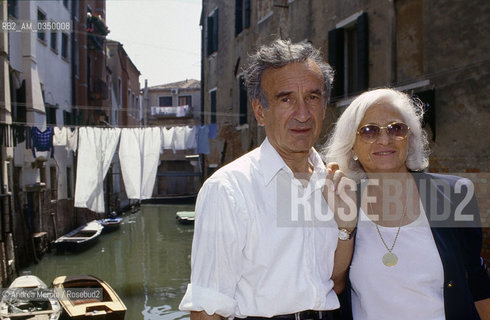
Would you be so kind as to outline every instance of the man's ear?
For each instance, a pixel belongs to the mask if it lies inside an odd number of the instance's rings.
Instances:
[[[265,125],[264,114],[264,109],[263,107],[258,100],[259,99],[255,99],[253,100],[252,101],[252,106],[256,120],[260,127]]]

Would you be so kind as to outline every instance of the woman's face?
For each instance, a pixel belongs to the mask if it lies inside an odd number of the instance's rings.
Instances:
[[[406,138],[396,139],[388,134],[386,127],[380,133],[374,142],[367,142],[361,138],[358,133],[353,148],[354,154],[358,156],[360,162],[367,173],[380,173],[384,172],[388,173],[403,172],[408,172],[405,162],[407,157],[408,147],[408,139],[409,131]],[[367,124],[372,124],[384,127],[393,122],[404,122],[399,112],[394,109],[391,104],[381,101],[371,106],[366,112],[357,130]]]

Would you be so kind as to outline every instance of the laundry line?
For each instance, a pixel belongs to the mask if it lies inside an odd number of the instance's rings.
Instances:
[[[83,127],[78,129],[79,148],[77,163],[77,174],[75,192],[75,207],[86,208],[98,213],[104,212],[103,182],[115,153],[119,144],[119,162],[127,196],[131,199],[143,200],[151,198],[157,173],[158,166],[160,162],[160,154],[167,149],[179,150],[196,149],[197,153],[209,154],[209,126],[196,126],[175,130],[179,128],[154,127],[150,128],[101,128]]]

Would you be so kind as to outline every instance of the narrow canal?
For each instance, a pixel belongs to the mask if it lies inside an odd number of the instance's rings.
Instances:
[[[126,320],[139,320],[162,319],[166,320],[181,319],[189,319],[188,314],[178,310],[178,306],[189,282],[190,270],[190,259],[193,230],[193,225],[183,225],[176,223],[175,212],[193,210],[193,205],[142,205],[140,210],[135,213],[126,213],[120,229],[111,233],[102,235],[97,244],[86,251],[74,254],[57,255],[53,253],[46,254],[39,263],[21,271],[27,271],[40,278],[49,285],[56,276],[71,274],[89,274],[94,275],[108,282],[116,291],[127,307]]]

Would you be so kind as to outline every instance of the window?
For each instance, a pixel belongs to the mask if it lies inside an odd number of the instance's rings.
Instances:
[[[57,176],[56,167],[52,166],[48,169],[50,169],[50,182],[51,196],[51,200],[57,200],[57,188],[58,190]]]
[[[250,0],[235,0],[235,36],[236,36],[241,33],[243,29],[249,28],[250,24],[250,15],[251,7]]]
[[[159,97],[159,106],[172,106],[172,96],[161,96],[163,97]]]
[[[57,52],[57,33],[56,31],[52,31],[51,33],[50,46],[53,51]]]
[[[62,37],[61,38],[62,42],[61,47],[61,56],[66,59],[68,59],[68,36],[66,33],[62,33]]]
[[[135,116],[136,114],[136,108],[137,108],[136,104],[135,97],[134,93],[132,93],[132,115]]]
[[[20,122],[25,122],[27,121],[26,112],[26,80],[23,80],[21,86],[17,89],[15,91],[15,108],[13,111],[13,117],[15,121]]]
[[[45,103],[46,119],[46,123],[49,125],[57,125],[56,118],[57,105],[53,105],[48,103]]]
[[[74,118],[74,114],[65,110],[63,110],[63,124],[66,125],[74,125],[75,123]]]
[[[128,115],[131,115],[132,113],[132,104],[131,95],[131,91],[129,88],[128,90],[127,103],[128,111]]]
[[[360,92],[368,88],[368,78],[369,58],[368,49],[369,45],[368,40],[368,26],[367,13],[361,13],[354,17],[351,22],[328,32],[328,52],[329,62],[335,71],[335,75],[332,92],[332,98],[335,99],[343,98]]]
[[[247,123],[248,109],[247,102],[247,91],[244,80],[244,76],[240,75],[238,78],[238,90],[239,112],[239,125],[241,125]]]
[[[17,18],[17,6],[18,0],[8,0],[8,14],[13,17],[16,18]]]
[[[72,168],[68,167],[66,169],[66,176],[67,182],[66,180],[67,190],[67,198],[70,199],[71,199],[73,195],[72,190]]]
[[[118,82],[118,105],[121,106],[122,102],[122,81],[119,77]]]
[[[207,54],[208,56],[217,51],[218,47],[218,9],[216,8],[207,18]]]
[[[179,96],[178,105],[178,106],[182,106],[189,105],[187,106],[192,107],[192,96],[188,95],[186,96]]]
[[[37,15],[37,19],[38,21],[42,21],[46,20],[46,14],[44,13],[39,9],[38,8]],[[43,32],[37,32],[37,36],[39,40],[44,41],[45,41],[45,33]]]
[[[217,90],[215,89],[211,91],[210,92],[210,115],[211,113],[210,119],[210,123],[216,123],[217,119],[217,114],[216,116],[217,109],[216,92]]]

